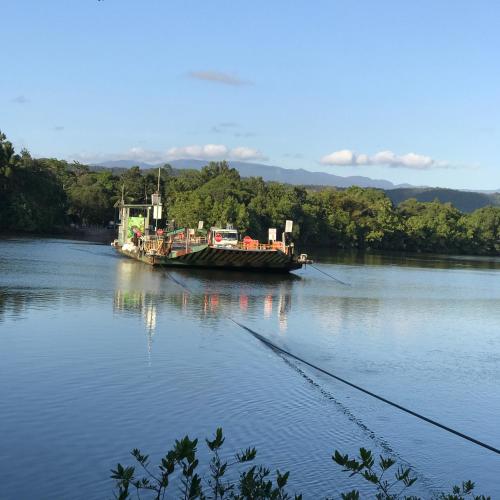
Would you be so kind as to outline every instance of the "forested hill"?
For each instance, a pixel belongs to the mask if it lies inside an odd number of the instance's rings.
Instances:
[[[322,172],[313,172],[300,169],[295,170],[253,163],[239,162],[231,162],[231,166],[237,169],[242,177],[260,177],[266,181],[274,181],[294,185],[310,186],[315,191],[327,186],[341,188],[346,188],[352,186],[379,188],[384,190],[393,203],[397,205],[403,201],[412,198],[422,202],[429,202],[437,200],[443,203],[451,203],[461,211],[469,213],[479,208],[491,205],[500,206],[500,193],[483,193],[442,188],[423,187],[397,186],[386,180],[357,176],[344,177]],[[91,165],[92,169],[97,171],[110,170],[113,174],[118,175],[134,165],[129,159],[106,162],[102,165]],[[176,160],[171,162],[172,172],[177,176],[184,170],[201,170],[207,163],[200,160]],[[159,167],[146,163],[141,163],[137,166],[146,172]]]
[[[437,201],[420,202],[412,198],[395,205],[383,190],[370,188],[352,187],[345,189],[326,187],[315,189],[276,182],[266,182],[260,177],[245,178],[225,162],[213,162],[200,170],[173,170],[169,165],[161,169],[160,187],[166,214],[180,226],[195,227],[200,219],[208,225],[233,224],[243,233],[265,241],[269,227],[282,229],[286,218],[294,221],[293,236],[301,248],[310,249],[321,247],[353,249],[389,250],[500,255],[500,207],[487,206],[466,214],[450,204]],[[64,230],[71,224],[106,224],[115,217],[114,203],[123,195],[127,203],[144,203],[157,188],[157,170],[144,170],[134,167],[119,172],[108,170],[95,171],[85,165],[53,159],[32,158],[26,150],[16,153],[11,143],[0,132],[0,232],[28,232],[47,233]]]
[[[341,176],[323,172],[318,172],[302,169],[287,169],[282,167],[249,162],[235,161],[231,161],[231,166],[237,169],[242,177],[260,177],[265,181],[269,181],[280,182],[293,185],[303,185],[308,184],[346,188],[351,186],[368,187],[384,189],[392,189],[396,187],[392,182],[382,179],[375,179],[363,176]],[[103,162],[97,165],[92,165],[92,168],[106,167],[110,168],[114,171],[118,171],[134,166],[138,166],[145,170],[153,168],[158,168],[158,165],[141,162],[135,162],[128,160],[112,160],[114,161]],[[189,169],[200,170],[206,165],[206,161],[191,159],[180,159],[169,162],[174,170],[184,170]],[[401,185],[398,187],[404,187],[408,185]]]
[[[395,205],[399,205],[403,201],[413,198],[420,202],[430,202],[437,200],[442,203],[450,203],[461,211],[469,213],[475,210],[489,205],[500,206],[500,193],[482,193],[470,191],[465,191],[441,188],[398,188],[385,191],[387,195]]]

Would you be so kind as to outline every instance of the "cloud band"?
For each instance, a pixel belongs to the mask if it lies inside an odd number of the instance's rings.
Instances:
[[[447,162],[436,160],[428,156],[414,153],[409,153],[402,155],[398,155],[389,150],[380,151],[373,155],[359,154],[348,149],[344,149],[329,154],[322,157],[320,161],[323,165],[342,166],[356,166],[377,165],[386,166],[394,168],[404,168],[420,170],[426,170],[436,168],[451,168]]]
[[[268,159],[261,152],[255,149],[242,146],[231,148],[221,144],[208,144],[204,145],[192,145],[181,147],[172,147],[165,152],[148,150],[140,147],[134,147],[123,153],[106,155],[102,154],[97,155],[87,153],[75,155],[70,159],[86,162],[94,162],[114,160],[131,160],[141,162],[152,163],[167,162],[171,160],[182,159],[217,160],[254,161]]]

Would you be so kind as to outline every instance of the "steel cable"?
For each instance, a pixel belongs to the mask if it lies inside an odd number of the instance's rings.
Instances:
[[[313,268],[319,272],[327,276],[337,282],[343,285],[347,286],[351,286],[352,285],[348,283],[343,281],[324,271],[312,264],[309,264],[307,265]]]
[[[227,315],[223,313],[224,317],[242,329],[249,333],[255,338],[274,351],[287,356],[303,364],[312,368],[321,373],[372,397],[402,411],[407,413],[430,424],[486,449],[500,455],[500,449],[472,437],[443,424],[381,396],[334,374],[280,347],[259,333]],[[176,283],[189,293],[193,293],[187,286],[175,278],[169,272],[165,273]]]

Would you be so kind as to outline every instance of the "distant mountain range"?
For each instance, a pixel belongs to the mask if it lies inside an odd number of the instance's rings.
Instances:
[[[410,198],[414,198],[421,202],[428,202],[438,200],[443,203],[450,203],[463,212],[470,212],[488,205],[500,206],[500,193],[491,192],[493,193],[468,191],[440,188],[422,187],[424,188],[411,187],[413,188],[398,188],[385,191],[387,195],[395,205]]]
[[[410,187],[410,184],[404,184],[396,185],[389,181],[381,179],[373,179],[368,177],[358,176],[351,176],[345,177],[327,173],[319,172],[314,172],[302,169],[288,169],[277,166],[272,166],[256,163],[230,161],[230,166],[237,169],[240,173],[242,177],[261,177],[266,181],[274,181],[296,185],[314,185],[344,187],[343,188],[355,185],[362,187],[371,187],[383,189],[393,189],[397,187]],[[103,162],[93,166],[101,166],[114,169],[128,168],[132,166],[138,166],[145,169],[158,167],[159,165],[152,164],[127,160],[116,160]],[[199,170],[207,165],[207,161],[202,160],[181,159],[168,162],[174,169],[195,169]]]
[[[419,202],[432,201],[436,199],[443,203],[449,202],[463,212],[471,212],[478,208],[490,205],[500,206],[500,191],[470,191],[428,187],[417,187],[407,184],[401,184],[397,185],[387,180],[358,176],[349,176],[345,177],[327,173],[310,171],[302,169],[288,169],[256,163],[232,161],[230,165],[238,170],[242,177],[261,177],[266,181],[275,181],[294,185],[319,186],[332,186],[342,188],[353,186],[377,188],[384,190],[395,205],[409,198],[416,198]],[[152,164],[127,160],[104,161],[92,166],[96,169],[108,168],[118,173],[132,166],[138,166],[143,169],[158,168],[161,164]],[[192,169],[200,170],[209,162],[201,160],[180,159],[169,162],[175,170]]]

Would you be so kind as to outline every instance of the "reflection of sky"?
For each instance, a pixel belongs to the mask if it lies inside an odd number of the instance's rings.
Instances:
[[[57,475],[63,467],[72,483],[88,491],[89,478],[100,477],[99,491],[108,486],[107,470],[136,445],[157,454],[165,451],[164,444],[188,432],[201,438],[222,423],[237,444],[257,444],[266,458],[301,478],[314,492],[320,492],[318,478],[333,477],[342,484],[342,475],[335,475],[329,456],[334,446],[349,452],[362,444],[378,449],[383,442],[413,465],[433,485],[440,485],[452,476],[458,481],[470,477],[485,487],[479,490],[494,494],[498,462],[490,456],[382,406],[302,367],[314,386],[279,357],[225,318],[232,317],[292,352],[361,385],[497,446],[500,441],[497,423],[500,406],[498,383],[500,376],[500,288],[497,270],[483,266],[435,268],[371,263],[317,264],[352,286],[342,286],[308,267],[296,277],[155,269],[115,255],[111,248],[74,242],[42,241],[0,243],[0,393],[4,404],[0,422],[12,463],[0,462],[8,477],[7,490],[20,487],[20,471],[29,469],[45,486],[43,497],[52,497],[50,487],[63,491],[66,483]],[[311,467],[294,464],[297,449]],[[74,456],[88,468],[90,476],[82,477]],[[371,431],[364,431],[348,414],[360,419]],[[46,464],[42,472],[32,457]],[[68,439],[73,443],[71,453],[67,449]]]

